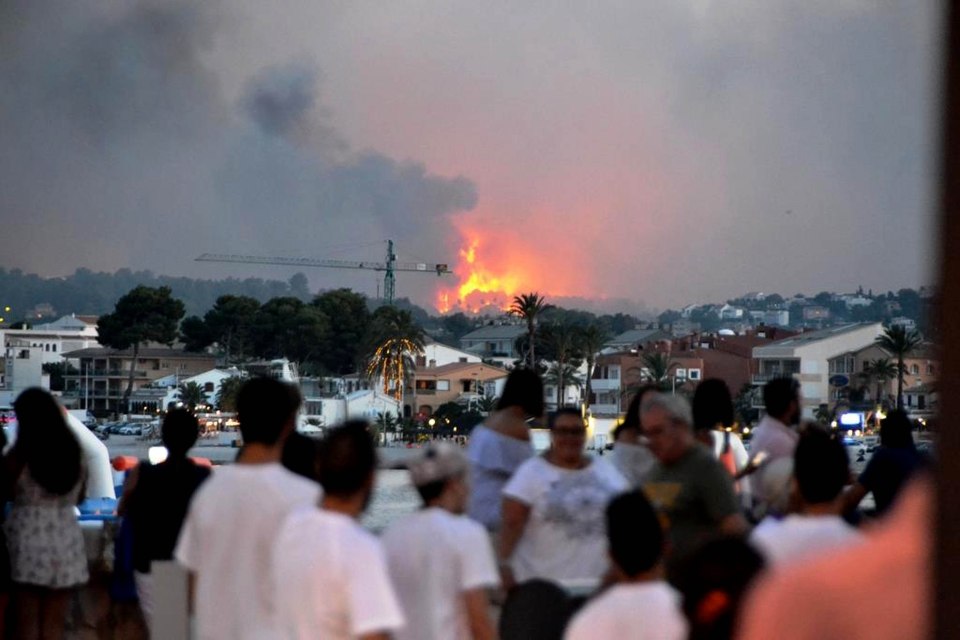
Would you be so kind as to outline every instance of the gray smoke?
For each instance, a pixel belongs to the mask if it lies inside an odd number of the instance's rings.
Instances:
[[[340,245],[374,245],[388,238],[397,240],[403,254],[433,256],[446,245],[452,232],[446,217],[475,207],[477,193],[469,179],[434,176],[420,162],[395,160],[375,151],[354,152],[324,115],[317,70],[302,62],[266,65],[250,79],[238,105],[227,100],[205,58],[225,23],[215,4],[166,1],[78,3],[49,0],[16,0],[0,4],[0,264],[50,275],[69,273],[78,266],[107,270],[128,267],[196,277],[234,276],[288,277],[288,270],[193,264],[192,258],[206,251],[323,257]],[[318,271],[310,274],[315,286],[347,285],[371,291],[373,276]],[[372,246],[330,258],[382,259],[382,249]]]

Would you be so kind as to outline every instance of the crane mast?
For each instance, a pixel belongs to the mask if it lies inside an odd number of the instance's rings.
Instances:
[[[446,263],[430,263],[398,262],[393,241],[388,239],[385,262],[377,262],[300,258],[205,253],[194,260],[202,262],[212,262],[328,268],[371,270],[384,272],[384,300],[392,305],[395,298],[395,288],[396,272],[408,272],[435,273],[439,276],[451,273]]]

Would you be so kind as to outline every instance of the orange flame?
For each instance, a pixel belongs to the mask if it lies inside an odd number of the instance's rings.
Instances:
[[[460,283],[457,287],[441,289],[437,296],[437,308],[442,313],[458,310],[476,313],[487,307],[495,307],[502,310],[508,309],[513,296],[519,291],[520,283],[523,279],[517,271],[502,273],[489,265],[483,260],[478,260],[478,251],[481,246],[481,238],[474,234],[468,239],[468,246],[459,250],[459,263],[453,272],[460,277]]]

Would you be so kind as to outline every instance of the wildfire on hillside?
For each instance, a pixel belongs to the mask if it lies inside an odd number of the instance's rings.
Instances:
[[[567,289],[577,278],[570,273],[577,270],[573,263],[558,264],[553,260],[548,263],[548,256],[540,255],[531,248],[536,245],[521,234],[497,234],[487,231],[461,226],[462,247],[459,251],[458,261],[452,270],[459,282],[455,286],[439,288],[436,298],[436,307],[442,313],[461,311],[474,314],[495,309],[508,310],[514,296],[530,291],[537,291],[546,295],[568,295]]]
[[[459,285],[452,287],[444,287],[439,290],[437,297],[437,308],[442,313],[457,311],[477,313],[485,308],[494,307],[504,310],[508,309],[513,296],[518,292],[522,280],[517,269],[511,268],[509,272],[494,268],[478,255],[481,245],[480,236],[474,235],[467,239],[466,247],[460,249],[458,262],[453,271],[459,279]]]

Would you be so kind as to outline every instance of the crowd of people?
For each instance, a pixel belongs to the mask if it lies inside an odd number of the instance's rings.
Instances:
[[[174,560],[188,571],[196,638],[466,639],[515,638],[715,638],[920,637],[890,633],[925,629],[921,606],[910,608],[925,586],[925,556],[915,549],[923,533],[909,515],[924,510],[923,458],[913,446],[907,416],[894,410],[882,423],[880,448],[859,478],[852,478],[846,449],[836,435],[814,424],[800,424],[800,391],[792,379],[771,380],[763,391],[766,415],[755,430],[750,452],[733,432],[734,412],[729,390],[720,380],[701,381],[690,405],[684,398],[646,387],[637,391],[614,435],[613,456],[586,453],[587,427],[579,409],[561,407],[547,417],[551,446],[538,455],[530,443],[530,422],[544,416],[543,385],[536,372],[519,368],[510,374],[496,409],[474,431],[465,449],[451,442],[429,443],[408,462],[409,476],[423,507],[394,521],[378,537],[359,524],[377,484],[377,452],[367,424],[352,421],[332,429],[319,441],[295,434],[300,392],[281,381],[265,378],[247,380],[236,397],[243,445],[235,463],[211,471],[187,458],[198,434],[197,420],[185,411],[168,411],[161,428],[168,459],[158,464],[143,463],[128,475],[118,510],[131,532],[137,594],[146,620],[155,615],[151,563]],[[0,608],[14,595],[11,638],[62,638],[70,593],[88,579],[83,541],[74,513],[85,475],[79,447],[52,395],[30,389],[17,398],[18,438],[3,462],[3,488],[14,504],[6,520]],[[908,590],[890,610],[901,617],[879,629],[868,619],[847,627],[844,614],[820,596],[811,565],[829,572],[838,557],[866,557],[907,537],[915,545],[874,559]],[[874,493],[881,524],[873,535],[854,514],[866,493]],[[831,617],[788,625],[800,613],[788,604],[804,597]],[[864,567],[850,567],[836,586],[871,575]],[[874,585],[878,602],[891,594]]]

